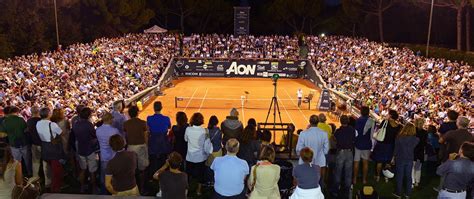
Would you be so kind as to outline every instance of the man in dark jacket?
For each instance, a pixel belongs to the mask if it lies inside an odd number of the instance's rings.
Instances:
[[[225,144],[228,140],[232,138],[236,138],[237,139],[239,137],[243,130],[243,126],[241,122],[239,121],[238,117],[239,113],[238,113],[237,109],[233,108],[230,113],[230,115],[226,117],[226,121],[225,119],[221,124],[221,128],[223,135],[222,143],[225,145]]]

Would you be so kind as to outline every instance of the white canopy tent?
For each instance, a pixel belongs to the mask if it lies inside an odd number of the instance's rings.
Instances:
[[[144,30],[144,33],[158,34],[163,33],[167,33],[165,32],[169,31],[156,25],[152,26],[151,28]]]

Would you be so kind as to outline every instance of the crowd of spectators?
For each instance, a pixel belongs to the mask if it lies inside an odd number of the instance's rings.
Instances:
[[[183,57],[210,58],[247,58],[252,59],[256,58],[263,59],[297,59],[299,54],[298,38],[289,36],[261,36],[245,35],[241,36],[212,34],[208,35],[193,34],[193,35],[183,38]]]
[[[0,96],[1,106],[12,105],[19,106],[25,116],[30,116],[29,109],[34,105],[65,108],[67,116],[73,112],[72,106],[79,104],[84,104],[100,112],[109,111],[111,102],[127,98],[149,87],[156,85],[162,72],[172,56],[176,55],[179,49],[178,35],[133,34],[129,34],[122,37],[112,38],[102,38],[90,43],[72,45],[63,50],[22,56],[0,61]]]
[[[358,99],[358,102],[349,102],[355,105],[362,105],[371,107],[378,114],[383,116],[387,115],[389,109],[398,110],[405,119],[419,118],[425,118],[429,124],[440,124],[446,117],[448,110],[454,110],[471,118],[471,122],[474,115],[474,106],[473,102],[474,72],[468,63],[419,56],[412,51],[406,48],[389,47],[388,45],[369,41],[363,38],[354,38],[335,36],[318,37],[313,35],[305,38],[309,50],[308,58],[312,60],[329,86],[345,93],[354,99]]]
[[[33,117],[23,119],[18,108],[13,106],[7,107],[0,126],[0,137],[8,136],[8,145],[3,145],[5,161],[1,164],[0,187],[4,196],[22,194],[23,186],[29,186],[21,181],[22,176],[40,178],[45,192],[60,193],[65,189],[66,178],[78,180],[81,186],[75,193],[99,194],[121,196],[157,195],[163,198],[183,199],[189,196],[201,196],[204,189],[213,189],[213,198],[272,198],[289,197],[293,199],[308,198],[347,198],[353,191],[358,195],[377,195],[377,190],[366,192],[352,189],[358,183],[359,161],[363,160],[362,184],[368,185],[368,171],[365,162],[373,161],[376,165],[376,172],[371,176],[377,184],[383,178],[387,183],[395,174],[396,188],[393,194],[395,198],[410,197],[421,183],[425,183],[426,177],[421,175],[421,169],[428,156],[439,163],[436,173],[442,177],[438,189],[440,197],[465,198],[474,185],[474,135],[468,130],[469,118],[450,111],[451,120],[445,121],[438,130],[432,125],[427,128],[423,119],[418,119],[413,122],[400,121],[398,111],[392,110],[378,127],[370,116],[368,107],[362,107],[362,116],[358,118],[345,115],[340,116],[341,127],[325,123],[326,118],[324,114],[310,116],[308,128],[299,130],[295,151],[300,159],[298,164],[276,159],[276,152],[282,147],[269,142],[273,138],[269,131],[256,129],[256,121],[251,118],[245,127],[239,119],[237,109],[232,109],[228,117],[220,125],[217,116],[209,116],[208,125],[204,126],[206,119],[204,115],[198,112],[193,114],[188,121],[186,113],[178,111],[177,124],[173,127],[169,117],[161,113],[163,108],[161,101],[153,103],[154,113],[143,120],[138,118],[138,107],[132,105],[125,114],[123,108],[102,114],[100,122],[94,125],[90,116],[96,111],[84,105],[78,105],[76,116],[72,120],[65,119],[70,125],[61,126],[62,120],[56,117],[64,109],[32,106]],[[385,129],[383,137],[374,141],[374,134],[379,134],[381,129]],[[119,117],[125,118],[122,122],[113,123]],[[124,134],[120,133],[119,126],[124,126]],[[199,184],[195,189],[190,186],[193,182]],[[70,139],[63,139],[68,130]],[[436,150],[435,142],[440,144]],[[396,168],[390,169],[393,164]]]

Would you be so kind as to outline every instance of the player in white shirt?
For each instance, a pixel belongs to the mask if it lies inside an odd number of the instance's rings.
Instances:
[[[299,88],[297,92],[298,103],[298,107],[302,106],[301,105],[303,94],[303,92],[301,88]]]

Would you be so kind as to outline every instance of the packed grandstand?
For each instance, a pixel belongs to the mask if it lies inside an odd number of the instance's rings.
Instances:
[[[190,36],[175,34],[128,34],[122,37],[98,39],[91,43],[72,45],[63,50],[22,56],[0,61],[0,106],[16,105],[20,107],[24,116],[29,117],[29,109],[34,103],[40,106],[63,107],[70,116],[76,104],[84,104],[100,113],[108,111],[112,102],[127,98],[147,88],[155,85],[170,60],[174,57],[253,59],[276,59],[295,60],[300,58],[300,40],[295,36],[239,36],[212,34],[206,35],[195,34]],[[370,106],[378,115],[387,115],[389,109],[398,110],[406,118],[425,118],[429,124],[438,124],[446,118],[448,110],[454,110],[474,121],[474,105],[472,101],[472,89],[474,85],[474,72],[468,63],[442,59],[428,58],[417,55],[409,49],[392,47],[383,43],[371,42],[366,39],[337,36],[305,36],[304,40],[308,48],[307,58],[312,61],[328,86],[346,94],[357,100],[349,103]]]

